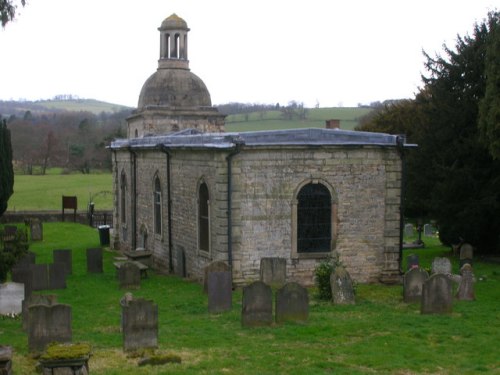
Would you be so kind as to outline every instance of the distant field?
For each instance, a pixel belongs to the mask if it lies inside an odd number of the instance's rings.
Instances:
[[[348,108],[334,107],[336,108],[316,108],[308,109],[306,120],[299,120],[295,119],[290,121],[283,119],[280,111],[253,112],[248,114],[229,115],[226,119],[226,131],[248,131],[271,130],[306,128],[325,128],[325,120],[336,119],[340,120],[340,128],[348,130],[353,130],[359,122],[360,118],[374,110],[370,108],[360,108],[356,107]]]
[[[92,197],[96,210],[107,209],[112,209],[112,177],[111,173],[103,173],[101,174],[91,174],[87,175],[79,174],[58,175],[54,174],[46,175],[15,175],[14,186],[14,193],[9,200],[7,211],[48,210],[61,210],[61,206],[62,196],[77,196],[78,202],[78,211],[86,211],[88,203]]]

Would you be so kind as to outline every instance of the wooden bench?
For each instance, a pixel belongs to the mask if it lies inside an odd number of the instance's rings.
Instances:
[[[141,278],[147,278],[147,271],[149,268],[149,267],[137,261],[118,261],[113,263],[116,269],[119,270],[123,264],[127,263],[127,262],[135,264],[139,269],[140,270]]]

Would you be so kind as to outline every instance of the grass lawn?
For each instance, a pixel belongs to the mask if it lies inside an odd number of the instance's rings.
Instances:
[[[497,352],[500,338],[500,266],[476,261],[474,270],[478,281],[475,285],[477,302],[455,301],[452,315],[420,315],[419,304],[402,303],[402,286],[357,285],[356,305],[342,306],[316,300],[314,288],[310,290],[310,314],[308,324],[287,324],[264,328],[242,328],[240,320],[242,290],[236,290],[233,295],[233,310],[227,313],[212,315],[207,312],[207,296],[203,294],[201,285],[175,277],[151,273],[142,281],[140,290],[132,291],[135,296],[153,300],[159,307],[159,352],[178,354],[183,363],[137,367],[137,359],[127,357],[122,350],[122,339],[120,331],[120,299],[126,291],[119,289],[112,263],[115,253],[107,248],[104,254],[104,274],[86,274],[85,248],[99,246],[99,236],[95,229],[72,223],[45,223],[44,228],[44,241],[31,244],[31,248],[37,255],[37,263],[52,262],[52,249],[70,247],[73,251],[73,273],[67,281],[67,289],[45,292],[58,295],[58,301],[72,305],[73,342],[89,342],[93,348],[93,355],[90,360],[90,374],[380,374],[500,374],[500,357]],[[0,344],[14,346],[14,374],[33,374],[36,361],[30,358],[27,351],[27,335],[21,330],[21,320],[2,318],[0,322]],[[422,265],[428,269],[434,256],[450,256],[449,250],[439,245],[436,239],[424,239],[429,243],[427,248],[405,251],[419,254]],[[455,273],[458,267],[456,259],[452,259]]]

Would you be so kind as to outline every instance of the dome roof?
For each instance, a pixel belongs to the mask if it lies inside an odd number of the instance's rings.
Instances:
[[[182,69],[159,69],[147,79],[143,86],[139,97],[138,106],[139,110],[147,106],[176,107],[211,107],[211,100],[209,92],[203,81],[197,76],[188,70]]]
[[[159,29],[159,30],[172,29],[188,29],[188,27],[186,21],[174,13],[163,21]]]

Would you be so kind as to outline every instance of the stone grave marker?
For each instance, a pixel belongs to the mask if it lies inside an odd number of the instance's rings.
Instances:
[[[232,274],[228,271],[221,271],[217,272],[208,272],[208,311],[211,313],[219,313],[231,310],[232,306]]]
[[[53,250],[53,259],[54,263],[58,262],[65,263],[66,275],[71,275],[72,273],[72,250],[70,249],[55,249],[57,250]]]
[[[87,264],[87,272],[90,273],[103,273],[103,252],[102,248],[89,248],[86,250]]]
[[[404,226],[404,232],[405,236],[410,237],[412,237],[414,234],[414,229],[413,224],[412,224],[409,223]]]
[[[225,262],[221,261],[214,261],[207,265],[204,269],[204,278],[203,289],[204,293],[208,293],[208,275],[212,272],[223,272],[230,271],[229,265]]]
[[[27,331],[29,326],[29,307],[33,305],[46,305],[50,306],[57,303],[57,295],[48,295],[32,294],[25,298],[22,302],[22,324],[23,330]]]
[[[286,281],[286,258],[269,257],[271,258],[262,258],[260,264],[260,281],[272,286],[280,287],[284,285]]]
[[[276,316],[275,318],[277,323],[281,323],[289,321],[296,322],[305,322],[308,320],[309,310],[309,298],[307,289],[294,282],[288,282],[276,292]]]
[[[256,281],[251,284],[243,288],[242,307],[242,325],[246,327],[268,326],[273,323],[273,310],[272,291],[270,286],[260,281]]]
[[[57,262],[48,265],[49,285],[48,289],[66,289],[66,263]]]
[[[431,267],[431,274],[443,274],[447,275],[451,274],[452,268],[451,262],[448,258],[440,257],[436,257],[433,261]]]
[[[24,284],[20,283],[12,282],[8,282],[6,283],[0,284],[0,315],[9,315],[13,314],[17,315],[22,312],[22,302],[24,298],[25,293],[24,288]]]
[[[36,254],[33,252],[30,251],[20,259],[18,261],[13,267],[13,268],[17,268],[28,267],[31,265],[36,263]]]
[[[122,319],[123,345],[124,351],[130,351],[149,348],[157,348],[158,344],[158,306],[151,301],[140,298],[131,300],[126,304],[122,305]]]
[[[457,300],[461,300],[472,301],[476,299],[474,289],[474,277],[471,264],[466,264],[462,266],[460,271],[461,275],[459,282],[459,284],[456,295]]]
[[[440,273],[436,273],[424,282],[422,291],[421,308],[421,314],[448,314],[452,312],[452,281],[444,274]]]
[[[355,300],[354,289],[352,280],[348,272],[343,266],[339,265],[340,266],[336,266],[330,277],[330,281],[332,293],[332,299],[335,304],[354,304]]]
[[[429,277],[428,272],[423,269],[416,267],[418,268],[413,268],[406,272],[403,279],[403,299],[405,303],[415,303],[421,301],[423,284]]]
[[[34,241],[42,241],[43,239],[43,226],[42,222],[38,219],[31,219],[30,224],[31,240]]]
[[[0,374],[5,375],[11,375],[13,374],[12,369],[12,356],[13,352],[11,347],[2,345],[0,345]]]
[[[31,266],[32,276],[33,276],[32,281],[32,290],[35,291],[45,290],[49,289],[49,269],[47,264],[35,264]]]
[[[176,274],[180,277],[184,278],[187,277],[186,264],[186,259],[185,252],[183,247],[179,246],[177,249],[177,257],[176,255],[177,265]]]
[[[133,262],[124,262],[118,270],[118,279],[120,288],[125,289],[136,289],[140,288],[141,279],[139,267]]]
[[[25,298],[31,295],[33,290],[33,272],[30,265],[25,266],[13,268],[11,272],[12,276],[12,281],[24,284],[24,288]]]
[[[461,268],[464,264],[468,264],[472,265],[473,257],[473,248],[470,244],[466,243],[465,243],[460,246],[460,253],[459,257],[460,261],[460,266]]]
[[[407,268],[408,270],[419,267],[419,259],[418,255],[414,254],[411,254],[407,256]]]
[[[40,352],[45,350],[46,345],[53,342],[64,343],[70,343],[72,340],[72,333],[71,322],[72,318],[71,311],[71,306],[62,304],[55,304],[51,306],[45,305],[30,305],[29,310],[28,337],[28,346],[30,352]]]
[[[434,229],[432,225],[430,224],[425,224],[423,228],[424,234],[426,236],[433,236],[434,232]]]

